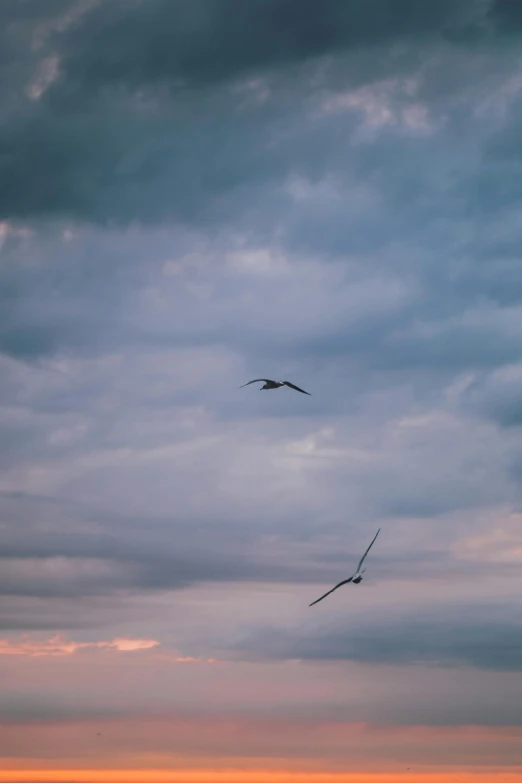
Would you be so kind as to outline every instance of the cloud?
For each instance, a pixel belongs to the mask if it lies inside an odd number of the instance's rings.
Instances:
[[[99,4],[81,17],[79,24],[70,27],[57,39],[63,60],[62,69],[67,78],[81,87],[102,88],[111,83],[139,86],[166,80],[184,87],[199,86],[237,77],[244,74],[338,52],[346,48],[386,44],[403,39],[434,36],[465,18],[464,4],[444,1],[432,8],[417,0],[392,6],[380,0],[353,3],[348,6],[339,0],[327,0],[319,6],[311,0],[306,0],[297,13],[292,0],[253,0],[247,7],[237,0],[204,0],[195,7],[189,2],[171,4],[163,0],[155,0],[149,4],[136,3],[131,16],[125,3]],[[99,56],[94,59],[91,46],[96,39]]]
[[[9,422],[25,421],[30,437],[16,433],[16,451],[3,441],[6,468],[1,478],[0,508],[5,525],[0,531],[0,588],[7,599],[1,623],[7,628],[75,628],[84,619],[86,627],[106,622],[108,608],[123,595],[188,589],[202,583],[280,582],[289,586],[324,579],[358,557],[381,522],[391,531],[374,557],[376,577],[389,581],[406,566],[413,579],[427,573],[438,580],[465,567],[473,578],[485,568],[500,574],[507,566],[488,563],[486,556],[464,565],[445,551],[478,521],[462,515],[506,502],[512,492],[503,440],[491,425],[460,417],[444,408],[411,416],[411,394],[387,388],[370,393],[360,377],[349,400],[336,391],[343,386],[321,378],[315,411],[302,396],[251,389],[230,391],[229,370],[235,360],[225,353],[153,353],[130,353],[107,360],[62,360],[63,373],[7,361],[5,391],[18,399],[17,416],[8,408]],[[47,599],[45,613],[40,602],[32,614],[23,598]],[[393,548],[394,530],[407,535],[408,545]],[[64,600],[68,610],[51,610],[51,602]],[[73,613],[73,599],[82,601],[82,612]],[[428,538],[418,535],[422,525]]]
[[[50,639],[41,641],[34,640],[27,636],[16,639],[0,639],[0,655],[21,655],[33,657],[44,656],[60,656],[73,654],[79,650],[92,649],[115,650],[121,652],[133,651],[153,648],[159,645],[159,641],[148,639],[135,639],[117,638],[111,641],[85,642],[68,641],[64,636],[58,634]]]
[[[519,34],[522,23],[522,13],[519,5],[508,0],[492,0],[491,6],[488,10],[488,14],[504,33],[515,35]]]
[[[467,386],[462,395],[462,406],[471,405],[480,414],[491,419],[500,426],[507,429],[520,426],[522,422],[522,376],[520,364],[508,364],[489,373],[483,373],[474,378]]]
[[[184,714],[257,714],[366,721],[516,724],[519,719],[519,665],[520,480],[518,411],[521,305],[519,175],[521,82],[515,11],[501,3],[345,2],[275,2],[94,1],[78,3],[17,3],[1,9],[0,78],[5,94],[0,111],[0,622],[4,644],[0,676],[12,683],[5,720],[167,714],[174,702]],[[308,603],[355,565],[379,526],[383,529],[361,588],[308,610]],[[292,380],[313,396],[238,386],[261,375]],[[122,640],[162,643],[137,655],[120,655]],[[195,678],[175,673],[190,662]],[[210,660],[226,661],[217,678]],[[333,616],[343,600],[343,620]]]
[[[203,722],[188,717],[184,719],[147,720],[143,719],[100,722],[74,721],[69,726],[59,725],[5,727],[2,741],[20,750],[22,729],[31,740],[42,766],[57,749],[60,738],[64,749],[60,758],[72,764],[78,757],[106,763],[116,757],[121,764],[124,758],[129,767],[137,763],[139,747],[151,763],[153,759],[166,765],[144,773],[153,781],[192,781],[196,783],[233,780],[239,783],[247,777],[253,783],[267,783],[280,774],[287,780],[336,783],[341,775],[345,781],[372,783],[378,781],[379,774],[368,774],[365,759],[370,752],[374,761],[371,768],[395,783],[403,779],[406,764],[435,767],[444,782],[440,752],[444,746],[454,767],[484,765],[482,772],[495,781],[497,765],[517,766],[517,744],[520,740],[520,730],[507,728],[403,726],[370,725],[357,721],[314,721],[297,718],[290,721],[271,721],[264,719],[217,718]],[[119,783],[140,778],[117,771],[113,774]],[[450,779],[464,783],[472,783],[473,778],[464,773],[463,777],[458,773]],[[321,773],[326,756],[329,760],[327,774]],[[96,735],[96,726],[101,728],[101,740]],[[90,780],[80,772],[78,780]],[[220,771],[215,778],[214,766]],[[430,777],[419,777],[429,783]],[[398,773],[387,774],[390,768]]]
[[[346,81],[354,88],[390,77],[390,68],[411,80],[417,69],[420,47],[440,45],[449,37],[456,46],[481,37],[481,3],[440,2],[433,8],[418,0],[391,5],[381,0],[347,5],[340,0],[309,2],[296,14],[291,0],[255,0],[246,7],[236,0],[175,3],[156,0],[150,3],[134,3],[132,15],[125,2],[80,4],[66,19],[61,4],[51,10],[38,61],[31,57],[32,79],[26,73],[28,97],[18,99],[5,118],[0,133],[1,165],[0,216],[25,220],[45,215],[99,222],[153,222],[175,220],[200,226],[230,220],[248,205],[247,192],[274,202],[266,187],[282,183],[297,172],[318,174],[330,156],[328,133],[315,131],[307,115],[308,97],[340,82],[346,96]],[[427,109],[416,99],[401,113],[410,129],[424,128]],[[322,77],[317,58],[336,58],[350,58],[336,74],[335,62]],[[30,40],[38,26],[24,34]],[[361,163],[365,161],[364,150],[358,150]]]
[[[522,641],[522,628],[515,613],[489,606],[452,610],[446,606],[441,610],[418,611],[408,616],[397,609],[377,622],[366,620],[363,614],[353,617],[349,629],[340,628],[338,623],[330,626],[316,622],[311,630],[291,632],[275,628],[259,628],[246,643],[246,647],[237,646],[238,653],[247,650],[255,657],[327,661],[356,661],[367,664],[382,665],[427,665],[449,667],[467,667],[500,671],[520,671],[521,665],[517,651]]]

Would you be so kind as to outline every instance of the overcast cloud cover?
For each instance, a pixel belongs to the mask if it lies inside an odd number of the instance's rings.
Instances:
[[[3,0],[0,13],[0,677],[6,688],[0,717],[7,727],[0,754],[19,759],[29,754],[24,725],[43,720],[37,753],[52,760],[63,751],[67,721],[114,720],[114,743],[102,758],[123,752],[116,735],[128,720],[195,720],[180,746],[189,758],[327,758],[342,769],[392,768],[415,756],[418,764],[521,766],[522,639],[522,3],[504,0]],[[301,720],[355,724],[362,720],[376,733],[367,749],[299,740]],[[484,727],[455,751],[436,734],[390,743],[374,727]],[[380,526],[363,584],[345,588],[310,610],[307,604],[350,572]],[[267,721],[251,740],[211,742],[221,720]],[[259,376],[288,379],[311,392],[310,398],[285,389],[268,394],[240,384]],[[153,723],[141,731],[143,753],[176,752],[157,740]],[[97,645],[49,654],[49,638]],[[115,639],[132,639],[131,648],[103,645]]]

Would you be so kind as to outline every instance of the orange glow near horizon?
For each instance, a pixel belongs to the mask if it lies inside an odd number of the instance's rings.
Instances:
[[[516,772],[494,771],[418,773],[405,771],[389,773],[363,773],[357,772],[343,773],[250,769],[177,769],[173,770],[151,769],[134,770],[70,769],[51,770],[33,769],[0,770],[0,783],[71,783],[405,783],[454,783],[515,783],[522,783],[522,771]]]

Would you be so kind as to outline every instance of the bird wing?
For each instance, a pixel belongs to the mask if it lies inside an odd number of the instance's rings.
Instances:
[[[293,384],[287,381],[283,381],[283,384],[295,390],[308,395],[311,396],[310,393],[307,392]]]
[[[350,579],[344,580],[339,583],[334,587],[315,601],[310,604],[309,606],[311,606],[317,603],[322,600],[333,592],[341,586],[345,584],[349,583],[352,581],[353,577],[348,578]]]
[[[363,562],[371,548],[377,537],[380,531],[380,527],[376,534],[366,551],[360,561],[357,568],[357,572],[359,572],[359,570]]]
[[[261,379],[256,379],[252,380],[245,384],[239,387],[239,388],[243,388],[244,386],[249,385],[253,383],[262,381],[265,382],[269,382],[269,379],[263,378],[259,378]]]

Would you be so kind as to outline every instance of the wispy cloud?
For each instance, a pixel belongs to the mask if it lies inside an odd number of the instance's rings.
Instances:
[[[21,655],[33,657],[46,656],[61,656],[73,654],[79,650],[88,649],[115,650],[121,652],[129,652],[154,648],[161,643],[151,639],[139,639],[117,638],[110,641],[82,642],[69,641],[63,636],[58,634],[47,640],[36,640],[27,635],[11,639],[0,639],[0,655]]]

